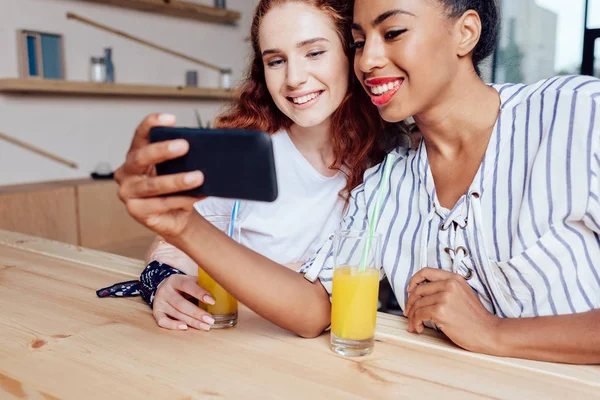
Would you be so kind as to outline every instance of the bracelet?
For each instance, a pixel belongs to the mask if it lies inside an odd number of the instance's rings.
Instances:
[[[140,281],[136,280],[117,283],[109,287],[103,288],[96,291],[97,296],[101,298],[110,297],[131,297],[140,295],[147,304],[152,308],[155,295],[160,284],[171,275],[178,274],[185,275],[185,273],[167,264],[161,263],[157,261],[151,261],[140,275]]]
[[[155,295],[159,285],[170,276],[175,274],[186,275],[184,272],[167,264],[161,263],[157,261],[151,261],[140,275],[140,295],[148,305],[152,308]]]

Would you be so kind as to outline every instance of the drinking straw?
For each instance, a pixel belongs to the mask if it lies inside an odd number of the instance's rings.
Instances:
[[[240,206],[240,200],[236,200],[233,207],[232,211],[231,218],[228,235],[229,237],[233,238],[235,221],[236,221]]]
[[[386,183],[389,181],[389,177],[393,164],[395,160],[395,156],[391,154],[387,154],[384,163],[384,171],[377,196],[376,203],[372,211],[371,217],[369,221],[369,235],[365,244],[363,251],[359,268],[359,272],[365,272],[368,255],[371,249],[371,244],[376,225],[375,219],[379,214],[383,201]]]

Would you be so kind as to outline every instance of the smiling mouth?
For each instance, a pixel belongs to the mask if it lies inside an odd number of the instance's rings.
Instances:
[[[319,97],[324,91],[320,90],[322,91],[318,91],[299,97],[287,97],[288,101],[289,101],[296,105],[301,105],[306,104],[314,100]]]
[[[374,86],[369,86],[370,94],[374,96],[382,96],[390,91],[399,87],[402,83],[404,79],[402,78],[392,82],[386,83],[380,85]]]

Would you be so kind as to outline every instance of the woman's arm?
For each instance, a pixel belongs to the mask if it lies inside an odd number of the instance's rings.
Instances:
[[[218,230],[196,213],[192,213],[190,220],[183,234],[173,239],[177,247],[183,250],[199,264],[210,275],[235,297],[258,314],[283,328],[305,337],[316,337],[329,325],[331,306],[328,294],[320,282],[311,283],[298,273],[282,266],[255,252],[235,242]]]
[[[160,243],[163,239],[159,236],[157,236],[152,243],[146,252],[145,257],[144,259],[146,263],[151,263],[149,262],[153,261],[153,257],[152,257],[156,249]]]
[[[496,355],[510,357],[514,357],[556,362],[579,364],[600,364],[600,310],[593,310],[588,312],[577,314],[531,318],[511,319],[502,319],[498,321],[495,343],[495,348],[491,351]]]
[[[409,319],[409,332],[423,333],[425,321],[432,321],[456,344],[470,351],[498,356],[522,358],[545,361],[579,364],[600,364],[600,310],[594,310],[584,313],[567,315],[506,319],[497,317],[486,310],[475,293],[462,276],[454,273],[434,268],[424,268],[413,276],[408,287],[409,297],[406,304],[405,314]]]
[[[148,117],[138,126],[125,162],[115,173],[115,179],[119,184],[119,197],[125,204],[130,215],[170,243],[185,252],[210,275],[235,297],[259,314],[282,327],[305,337],[316,337],[329,325],[331,306],[327,292],[320,282],[312,284],[300,274],[286,268],[248,249],[234,241],[209,223],[194,210],[194,203],[200,199],[174,194],[203,185],[204,177],[200,171],[164,176],[157,176],[155,167],[157,163],[182,156],[189,151],[189,145],[184,139],[157,143],[149,143],[149,129],[154,126],[169,126],[175,124],[174,116],[154,114]]]

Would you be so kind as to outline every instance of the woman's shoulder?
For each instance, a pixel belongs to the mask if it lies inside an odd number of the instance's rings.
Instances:
[[[513,107],[523,103],[528,103],[545,100],[550,96],[555,98],[562,97],[570,97],[577,94],[577,97],[586,97],[595,101],[600,101],[600,79],[591,76],[573,75],[568,76],[558,76],[542,80],[532,84],[494,84],[492,85],[500,94],[503,103],[502,108]]]
[[[393,156],[392,174],[410,167],[412,163],[410,162],[418,156],[419,150],[418,146],[407,147],[403,146],[399,146],[388,153]],[[384,170],[385,160],[366,170],[363,176],[363,185],[376,184],[382,179]]]

